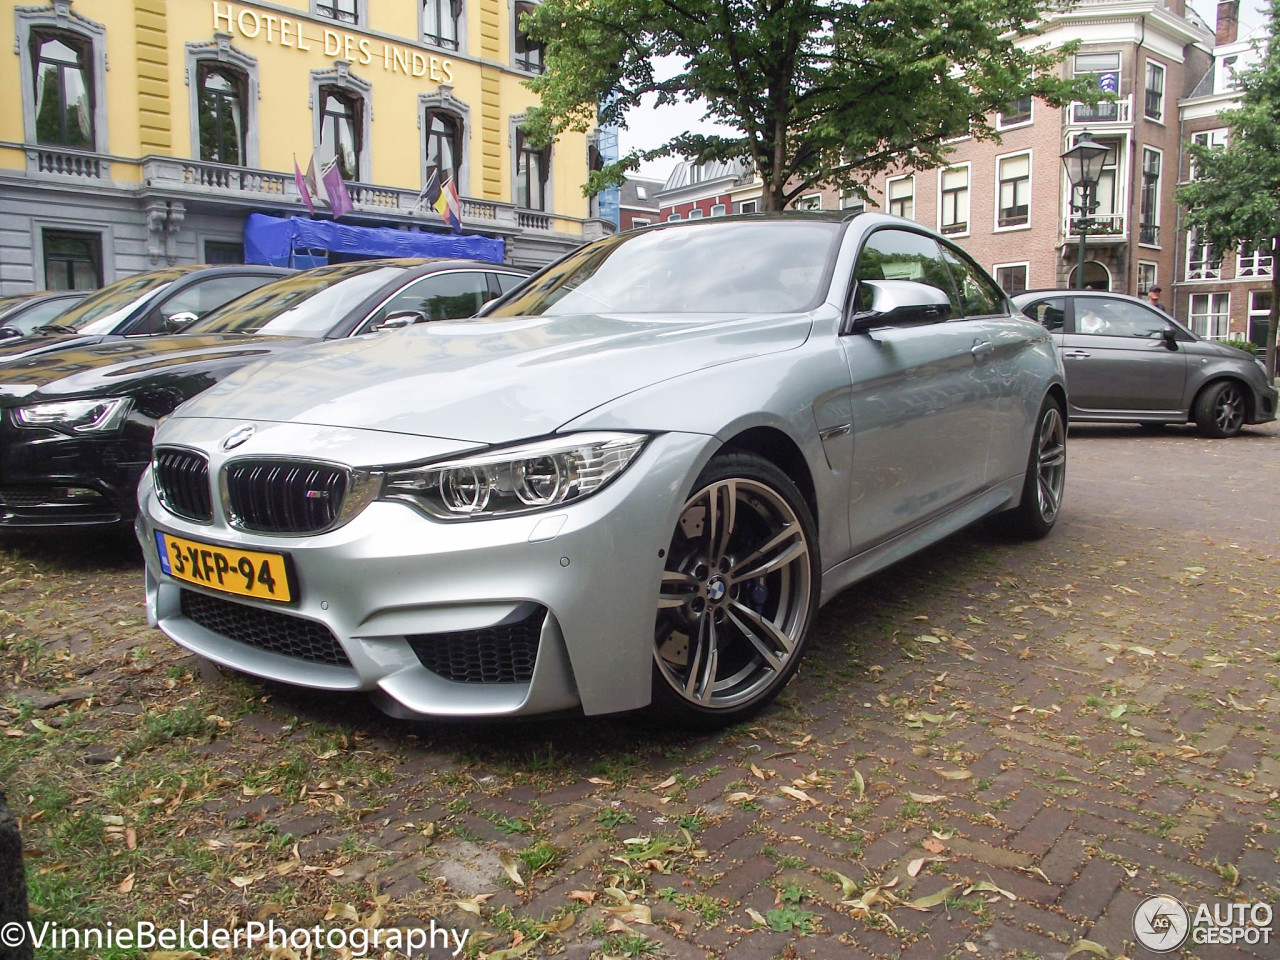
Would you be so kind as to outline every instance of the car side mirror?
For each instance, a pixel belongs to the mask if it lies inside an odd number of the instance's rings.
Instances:
[[[164,318],[164,326],[166,331],[171,333],[178,332],[195,321],[200,318],[195,312],[180,312]]]
[[[1163,329],[1161,336],[1164,346],[1171,351],[1179,350],[1177,332],[1171,327],[1167,327]]]
[[[857,333],[880,327],[910,325],[943,322],[951,318],[954,312],[950,299],[945,292],[936,287],[916,281],[896,280],[863,280],[858,282],[857,299],[858,307],[849,319],[848,332]]]
[[[429,320],[425,313],[419,310],[406,310],[391,313],[381,322],[373,326],[371,330],[381,330],[402,328]]]

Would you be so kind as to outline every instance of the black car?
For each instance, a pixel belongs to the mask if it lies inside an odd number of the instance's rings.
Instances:
[[[0,340],[28,335],[38,328],[52,323],[87,295],[87,291],[63,290],[59,291],[41,291],[0,298]]]
[[[130,522],[136,511],[135,487],[151,455],[151,440],[156,423],[185,401],[250,362],[317,341],[366,334],[423,321],[466,317],[526,279],[520,268],[476,261],[398,259],[365,261],[318,268],[279,279],[199,321],[181,334],[94,344],[0,364],[0,531],[61,531],[91,527],[108,528]]]
[[[106,340],[149,336],[175,332],[244,294],[295,271],[286,268],[254,265],[186,265],[164,268],[127,277],[97,290],[21,338],[0,340],[0,364],[56,350],[81,347]]]

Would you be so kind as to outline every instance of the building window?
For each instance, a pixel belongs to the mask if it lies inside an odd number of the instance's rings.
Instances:
[[[1191,294],[1190,301],[1190,324],[1192,331],[1202,338],[1219,340],[1228,338],[1229,332],[1229,294],[1224,293]]]
[[[1265,352],[1270,321],[1270,315],[1272,300],[1272,295],[1270,291],[1253,291],[1250,295],[1247,338],[1254,344],[1259,357]]]
[[[696,206],[690,210],[688,215],[688,219],[700,219],[704,217],[704,212]]]
[[[1159,245],[1160,193],[1160,180],[1162,156],[1160,151],[1144,146],[1143,153],[1139,240],[1141,244]]]
[[[724,216],[726,213],[726,205],[721,203],[712,205],[710,212],[710,216],[714,217],[719,216]]]
[[[969,167],[945,168],[941,173],[941,206],[940,229],[943,234],[963,234],[969,231]]]
[[[803,211],[819,211],[823,209],[821,194],[812,194],[800,198],[796,203],[795,209]]]
[[[1192,134],[1191,139],[1192,143],[1203,147],[1218,148],[1223,148],[1227,147],[1229,131],[1226,127]],[[1189,163],[1189,179],[1194,180],[1198,176],[1194,160]]]
[[[247,79],[241,71],[214,63],[201,62],[198,66],[198,94],[199,160],[244,166],[246,134],[245,128]]]
[[[1003,158],[998,161],[998,227],[1022,226],[1029,223],[1030,177],[1030,154],[1023,154]]]
[[[448,180],[453,180],[457,189],[459,181],[459,169],[462,152],[462,122],[456,115],[442,110],[428,109],[426,113],[425,155],[426,161],[424,182],[430,178],[433,172],[437,173],[442,187]]]
[[[758,208],[758,202],[755,200],[750,200],[746,201],[742,201],[739,206],[739,213],[744,214],[753,214],[757,212]]]
[[[1123,188],[1117,186],[1126,182],[1119,176],[1118,167],[1120,154],[1119,141],[1098,140],[1100,144],[1108,148],[1099,179],[1094,191],[1095,209],[1092,216],[1093,223],[1091,229],[1093,233],[1123,234],[1125,224]],[[1077,232],[1074,223],[1072,233]]]
[[[1210,244],[1202,240],[1201,231],[1197,229],[1189,231],[1187,239],[1187,260],[1186,279],[1191,280],[1220,279],[1220,259]]]
[[[523,130],[516,129],[516,206],[526,209],[543,211],[547,210],[547,186],[550,161],[550,148],[538,148],[529,143]]]
[[[95,145],[94,126],[94,92],[87,64],[91,46],[88,41],[68,33],[35,31],[31,37],[32,56],[35,72],[35,125],[37,142],[93,150]]]
[[[841,195],[841,208],[853,212],[863,212],[866,208],[866,199],[856,191],[852,189],[845,189]]]
[[[994,270],[997,282],[1007,295],[1013,296],[1028,289],[1028,278],[1029,264],[1017,264],[997,265]]]
[[[649,219],[637,217],[633,217],[631,223],[631,228],[633,229],[650,225],[651,221]]]
[[[1074,56],[1073,73],[1076,77],[1093,75],[1098,88],[1105,93],[1119,93],[1121,57],[1119,52],[1079,53]],[[1096,122],[1113,122],[1121,118],[1119,101],[1100,101],[1094,105],[1074,104],[1069,118],[1075,123]],[[1128,114],[1122,119],[1128,120]]]
[[[1161,121],[1163,117],[1165,67],[1149,59],[1146,63],[1146,75],[1144,109],[1144,115],[1149,119]]]
[[[334,87],[320,87],[321,115],[320,144],[319,154],[326,159],[331,156],[335,158],[344,181],[358,181],[362,172],[360,168],[363,101],[359,97]]]
[[[667,216],[667,222],[675,222],[681,220],[681,215],[677,213],[673,213]]]
[[[1251,247],[1242,245],[1238,253],[1236,277],[1270,278],[1272,274],[1273,264],[1273,257],[1270,241],[1263,241],[1259,244]]]
[[[314,0],[314,11],[315,15],[343,23],[354,25],[359,25],[362,21],[359,0]]]
[[[243,242],[230,241],[206,240],[204,246],[204,262],[211,264],[244,264],[244,246]]]
[[[911,176],[896,180],[890,181],[887,190],[889,204],[889,213],[908,219],[912,219],[914,215],[914,180]]]
[[[529,37],[523,27],[523,19],[534,12],[535,4],[526,0],[520,0],[514,5],[515,25],[515,66],[529,72],[540,73],[544,71],[544,53],[543,46]]]
[[[42,230],[45,288],[52,290],[93,290],[103,285],[101,236],[97,234],[56,230]]]
[[[459,38],[461,33],[460,27],[463,8],[461,0],[423,0],[422,36],[424,41],[429,44],[451,50],[460,50]]]
[[[1030,94],[1011,101],[997,114],[997,129],[1003,129],[1024,124],[1031,122],[1032,116],[1032,103],[1033,99]]]
[[[1137,280],[1139,296],[1145,296],[1148,290],[1157,284],[1157,264],[1153,262],[1141,261],[1138,264],[1138,273]]]

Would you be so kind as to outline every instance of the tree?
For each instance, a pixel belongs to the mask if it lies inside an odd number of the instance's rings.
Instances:
[[[1265,361],[1269,377],[1276,377],[1277,310],[1280,305],[1280,51],[1275,32],[1280,23],[1280,0],[1268,0],[1269,38],[1262,59],[1235,76],[1241,105],[1219,115],[1230,131],[1226,148],[1193,143],[1187,148],[1197,177],[1178,191],[1176,200],[1188,208],[1187,226],[1220,253],[1243,245],[1270,249],[1272,256],[1271,299]]]
[[[699,162],[740,159],[751,164],[764,183],[763,210],[779,210],[817,184],[863,192],[874,175],[889,168],[926,169],[945,163],[948,140],[963,136],[994,139],[993,113],[1028,93],[1057,106],[1075,98],[1096,102],[1098,91],[1086,92],[1087,80],[1065,80],[1057,66],[1068,48],[1031,47],[1018,39],[1036,35],[1046,13],[1069,6],[1069,0],[544,0],[522,23],[527,32],[546,47],[546,72],[527,84],[541,95],[541,105],[530,110],[524,125],[534,142],[549,143],[565,130],[586,131],[597,123],[625,126],[625,116],[651,94],[661,103],[705,102],[707,117],[741,132],[722,136],[677,132],[658,149],[628,156],[592,175],[587,193],[619,181],[642,160],[677,154]],[[655,72],[656,57],[670,57],[684,65],[674,76],[661,80]]]

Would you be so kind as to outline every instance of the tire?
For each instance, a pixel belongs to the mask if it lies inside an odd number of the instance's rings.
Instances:
[[[1247,403],[1244,390],[1237,381],[1225,380],[1213,384],[1201,392],[1195,403],[1194,418],[1198,429],[1203,435],[1213,438],[1229,438],[1239,433],[1244,423]]]
[[[1047,395],[1040,410],[1033,435],[1020,503],[1017,507],[1000,515],[998,524],[1004,532],[1016,538],[1029,540],[1043,538],[1053,529],[1059,515],[1066,479],[1066,423],[1060,401]]]
[[[818,608],[820,572],[816,528],[810,509],[794,483],[772,463],[749,453],[730,452],[717,455],[700,474],[673,530],[658,598],[654,640],[653,695],[649,713],[663,724],[711,730],[752,717],[773,700],[797,670]]]

